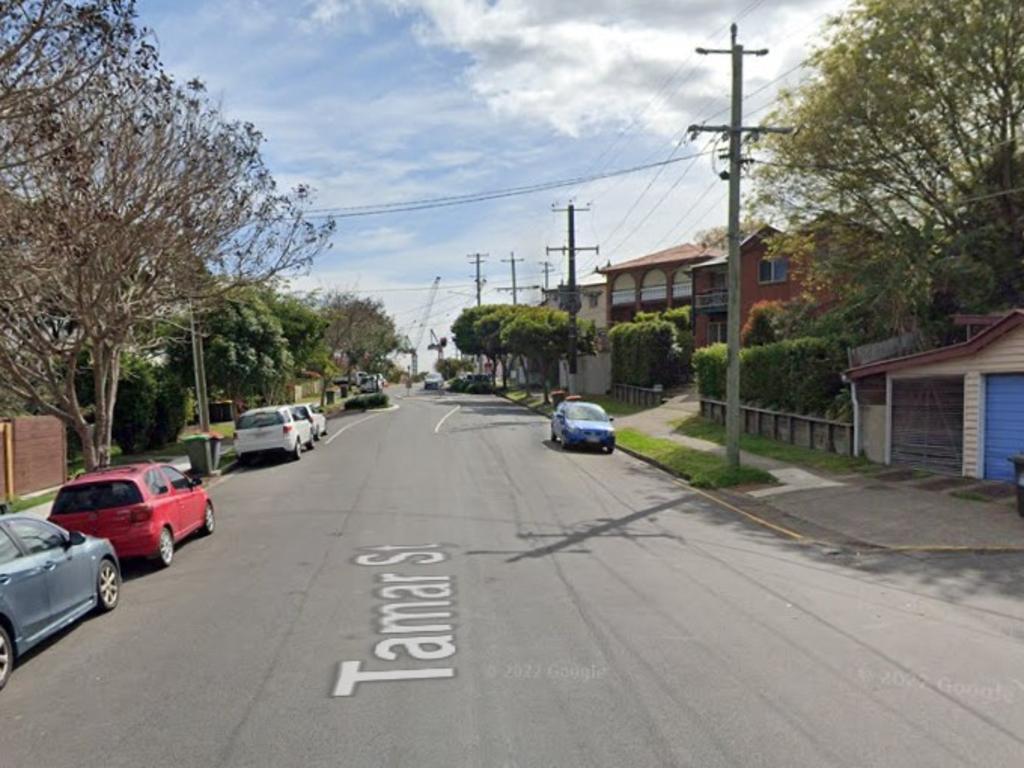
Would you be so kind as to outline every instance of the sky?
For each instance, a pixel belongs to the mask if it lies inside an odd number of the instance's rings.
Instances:
[[[692,240],[696,232],[726,222],[726,188],[706,135],[691,141],[685,130],[691,123],[727,121],[730,79],[728,56],[697,56],[694,47],[727,48],[730,22],[739,24],[740,41],[750,48],[769,48],[769,56],[744,58],[745,124],[767,116],[780,88],[794,86],[809,75],[801,63],[821,40],[826,19],[848,6],[845,0],[424,0],[139,0],[140,21],[154,31],[166,67],[181,81],[199,77],[228,118],[251,121],[265,134],[264,157],[281,186],[312,185],[316,210],[468,194],[592,176],[660,161],[685,159],[648,170],[531,194],[465,205],[339,219],[332,244],[308,272],[290,281],[295,290],[342,288],[381,298],[401,331],[420,344],[421,368],[435,357],[426,350],[430,329],[443,336],[461,309],[476,302],[470,254],[483,253],[484,303],[511,302],[509,260],[514,252],[519,286],[543,284],[542,261],[552,261],[551,285],[563,278],[566,257],[546,250],[566,243],[566,214],[553,211],[571,201],[588,211],[577,214],[577,245],[601,248],[579,256],[579,273]],[[430,285],[438,275],[441,279],[429,314]],[[520,302],[538,300],[537,290],[520,292]]]

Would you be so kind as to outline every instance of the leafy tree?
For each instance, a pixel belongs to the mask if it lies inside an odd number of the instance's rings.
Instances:
[[[1024,6],[1017,0],[976,0],[947,3],[922,3],[911,0],[856,0],[851,9],[830,22],[827,42],[808,61],[815,74],[788,95],[768,122],[798,126],[797,134],[768,138],[769,159],[758,167],[759,187],[765,209],[788,218],[791,235],[775,239],[772,246],[805,259],[813,283],[829,290],[846,327],[856,329],[864,339],[917,330],[942,339],[949,314],[958,311],[982,312],[1019,305],[1024,299],[1024,233],[1019,225],[1024,207],[1024,164],[1018,135],[1024,114]]]
[[[233,299],[226,301],[204,319],[204,329],[209,335],[205,343],[205,361],[208,384],[221,392],[235,405],[252,397],[260,397],[266,403],[281,399],[284,387],[293,373],[293,359],[280,321],[257,292],[246,292]]]
[[[453,357],[448,357],[436,361],[435,366],[435,371],[440,374],[446,380],[455,379],[461,372],[469,372],[474,370],[475,366],[472,360],[463,358]]]
[[[321,310],[326,321],[325,342],[332,358],[342,370],[359,369],[371,372],[386,373],[388,357],[401,346],[393,319],[386,313],[383,303],[375,299],[365,298],[349,292],[332,291],[321,300]]]
[[[563,311],[542,307],[520,307],[501,330],[502,342],[510,353],[521,355],[536,365],[544,382],[544,401],[549,402],[550,383],[559,361],[568,352],[569,340],[569,314]],[[578,324],[577,351],[583,354],[592,354],[594,350],[595,330],[592,322],[582,322]]]
[[[120,396],[115,404],[112,432],[113,438],[126,454],[136,453],[149,446],[151,432],[155,422],[155,409],[158,393],[158,383],[153,364],[144,359],[128,357],[121,366]]]

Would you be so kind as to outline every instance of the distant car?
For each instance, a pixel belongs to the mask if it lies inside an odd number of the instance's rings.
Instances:
[[[213,534],[216,522],[213,505],[198,479],[191,479],[171,465],[144,463],[110,467],[82,475],[60,488],[52,506],[48,521],[68,530],[108,539],[120,559],[137,557],[154,558],[164,567],[170,566],[174,557],[176,544],[194,533]]]
[[[26,516],[16,515],[0,519],[0,690],[8,683],[17,658],[42,641],[97,608],[104,612],[113,610],[118,605],[121,583],[119,561],[109,541],[87,536],[77,531],[69,532],[47,522]]]
[[[588,446],[599,447],[608,453],[613,453],[615,446],[615,430],[611,423],[612,420],[598,404],[578,401],[561,402],[551,417],[551,441],[560,443],[564,450],[574,446]]]
[[[368,374],[360,380],[359,388],[362,393],[375,393],[381,391],[381,377],[373,374]]]
[[[441,390],[443,386],[444,382],[443,376],[440,373],[432,372],[425,375],[423,386],[424,390]]]
[[[256,456],[268,453],[282,453],[296,461],[300,460],[303,447],[310,450],[314,447],[311,422],[293,417],[291,406],[273,406],[249,410],[238,417],[235,429],[235,452],[240,463],[246,463]]]
[[[327,435],[326,416],[320,411],[318,406],[310,404],[297,404],[292,406],[292,414],[295,419],[300,419],[308,421],[311,425],[311,429],[314,441],[319,441],[321,437]]]

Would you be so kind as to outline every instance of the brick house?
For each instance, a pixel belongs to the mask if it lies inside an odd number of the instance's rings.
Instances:
[[[740,247],[741,261],[741,306],[740,321],[741,327],[747,322],[752,305],[762,301],[786,301],[799,297],[805,288],[799,272],[785,255],[768,259],[768,240],[780,231],[767,225],[743,240]],[[692,267],[694,340],[696,348],[726,340],[726,315],[728,295],[726,278],[727,260],[723,254],[704,261]]]
[[[693,293],[693,279],[690,273],[695,267],[721,256],[719,251],[692,244],[684,244],[605,267],[598,270],[607,277],[608,287],[606,312],[608,325],[631,321],[639,311],[662,311],[669,308],[690,305]]]

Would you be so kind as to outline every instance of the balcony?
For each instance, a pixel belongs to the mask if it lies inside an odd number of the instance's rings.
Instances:
[[[696,311],[713,312],[727,311],[728,291],[725,289],[720,289],[699,293],[695,297],[694,304]]]

